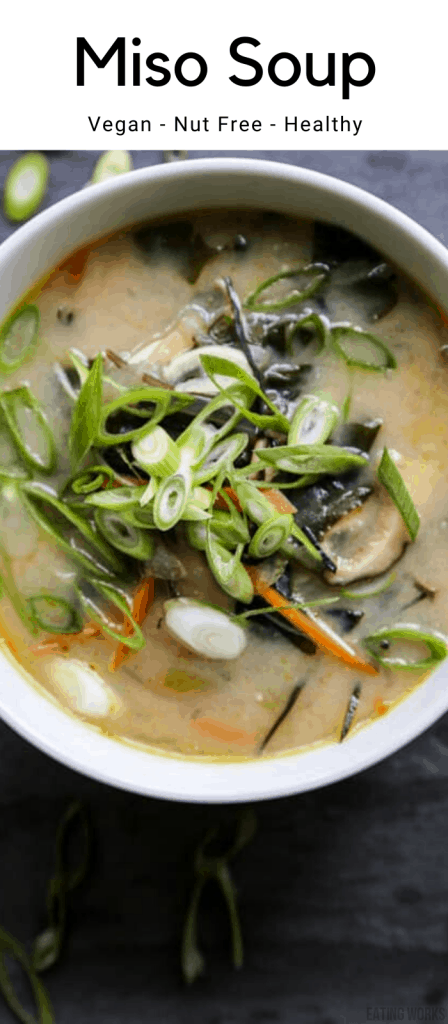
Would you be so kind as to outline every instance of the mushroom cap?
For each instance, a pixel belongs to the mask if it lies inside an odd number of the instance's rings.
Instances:
[[[345,585],[361,578],[374,577],[386,571],[400,558],[409,538],[400,513],[384,488],[378,488],[362,506],[350,511],[329,528],[321,542],[324,551],[336,565],[336,573],[327,571],[324,575],[327,583]]]

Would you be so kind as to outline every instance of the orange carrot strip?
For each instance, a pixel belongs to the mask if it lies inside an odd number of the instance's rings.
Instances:
[[[244,745],[253,743],[255,739],[255,733],[251,734],[244,730],[232,726],[225,723],[211,718],[203,717],[191,721],[191,725],[202,735],[217,739],[223,742],[230,743],[228,742]]]
[[[132,616],[136,623],[141,625],[154,600],[154,579],[150,577],[143,581],[135,593],[133,600]],[[125,658],[129,653],[129,648],[125,643],[120,642],[117,647],[109,665],[109,671],[116,671],[120,666]],[[128,636],[132,634],[132,625],[129,619],[126,619],[125,626],[125,635]]]
[[[297,628],[312,638],[316,643],[328,653],[343,660],[352,667],[372,675],[377,675],[377,669],[363,659],[328,627],[317,619],[316,615],[308,615],[300,610],[283,607],[285,603],[284,597],[277,592],[274,588],[267,585],[257,567],[253,566],[246,566],[254,587],[255,593],[259,595]]]
[[[388,710],[387,705],[383,702],[381,698],[376,698],[374,702],[374,709],[377,715],[381,715],[385,714]]]

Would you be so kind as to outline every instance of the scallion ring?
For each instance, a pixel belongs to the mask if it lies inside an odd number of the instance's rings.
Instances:
[[[188,598],[178,598],[164,603],[165,625],[169,633],[195,654],[212,659],[231,660],[238,658],[247,647],[247,632],[222,610],[208,604]]]
[[[85,504],[101,509],[119,512],[140,504],[141,499],[146,489],[146,485],[141,486],[133,485],[125,485],[120,487],[97,491],[86,496],[85,500]]]
[[[160,485],[155,496],[153,510],[155,526],[162,531],[166,531],[170,529],[181,519],[189,498],[191,490],[191,478],[189,474],[177,473],[164,480]]]
[[[155,427],[168,413],[172,413],[188,406],[195,400],[192,396],[180,395],[162,388],[148,386],[131,388],[103,407],[95,442],[96,447],[103,447],[136,440],[144,436],[148,432],[149,422]],[[140,403],[147,403],[154,408],[145,412],[140,409],[135,409],[137,415],[147,415],[147,421],[143,425],[121,433],[114,433],[108,429],[108,420],[124,409],[133,413],[133,407]]]
[[[4,188],[4,209],[6,217],[10,220],[16,222],[22,222],[33,215],[40,205],[46,192],[49,173],[49,164],[45,156],[37,151],[22,156],[13,164],[7,175]]]
[[[39,330],[40,314],[37,306],[29,304],[21,307],[4,323],[0,331],[0,370],[5,373],[11,373],[19,367],[31,354],[37,342]]]
[[[151,427],[132,444],[132,453],[136,463],[149,473],[159,478],[164,478],[175,473],[179,467],[181,457],[179,448],[162,426],[158,425]]]
[[[92,579],[87,586],[77,588],[79,601],[86,615],[100,625],[101,629],[115,640],[124,644],[134,651],[140,651],[145,645],[145,639],[139,626],[132,616],[129,604],[123,592],[97,579]],[[115,622],[107,615],[107,604],[105,609],[101,598],[120,611],[123,615],[125,620],[121,629],[117,628]],[[131,634],[126,629],[126,623],[130,624],[132,628]]]
[[[274,516],[259,526],[250,543],[248,551],[250,556],[257,558],[265,558],[275,553],[286,541],[291,533],[293,522],[292,514],[283,514]]]
[[[388,369],[394,369],[398,366],[394,355],[383,341],[372,334],[350,326],[332,327],[330,338],[332,346],[339,356],[343,358],[348,366],[375,372],[382,372]]]
[[[64,488],[64,493],[70,487],[74,494],[81,495],[88,495],[101,490],[104,488],[109,489],[115,477],[113,470],[107,466],[97,465],[84,470],[74,476],[67,484]]]
[[[122,552],[134,558],[145,561],[154,555],[155,547],[154,539],[151,533],[143,529],[130,524],[124,517],[115,512],[105,509],[97,509],[95,513],[95,522],[101,533],[112,546]]]
[[[419,530],[420,522],[420,518],[417,510],[401,475],[387,448],[384,448],[381,460],[378,469],[378,478],[386,489],[397,508],[412,540],[415,541]]]
[[[237,433],[225,439],[218,444],[211,448],[203,461],[195,470],[194,475],[195,483],[200,484],[204,483],[211,479],[227,464],[233,464],[238,457],[247,446],[248,442],[248,436],[244,433]]]
[[[79,633],[82,627],[79,614],[75,606],[68,601],[57,596],[40,594],[28,598],[27,603],[30,615],[35,623],[40,629],[55,633]]]
[[[207,561],[210,569],[221,588],[231,597],[244,603],[250,604],[253,598],[254,590],[250,577],[241,563],[241,556],[244,544],[239,545],[235,553],[231,554],[212,533],[209,521],[207,527],[206,552]]]
[[[398,623],[392,627],[386,627],[363,639],[363,643],[372,657],[382,665],[390,668],[425,672],[431,669],[444,660],[448,653],[447,640],[439,633],[418,625]],[[417,653],[420,645],[425,645],[429,656],[414,661],[409,660],[406,654],[400,653],[394,655],[392,644],[400,642],[418,644]],[[392,648],[391,653],[384,653]]]
[[[368,462],[368,455],[350,447],[339,447],[323,444],[315,444],[311,445],[290,445],[258,450],[257,455],[260,460],[286,472],[298,474],[310,474],[343,473],[357,467],[365,466]]]
[[[41,473],[48,474],[52,473],[55,468],[57,460],[56,449],[54,439],[46,418],[39,403],[32,393],[28,386],[24,385],[10,391],[4,391],[0,396],[0,406],[14,441],[21,456],[31,468]]]
[[[294,414],[288,434],[288,445],[323,444],[331,434],[339,420],[339,409],[331,400],[319,395],[304,395]]]
[[[314,263],[303,267],[281,272],[265,280],[246,299],[244,305],[250,310],[256,312],[274,312],[288,308],[302,302],[314,294],[322,285],[329,275],[329,269],[326,264]],[[260,301],[260,297],[277,282],[301,277],[312,278],[309,284],[298,290],[296,289],[282,299]]]

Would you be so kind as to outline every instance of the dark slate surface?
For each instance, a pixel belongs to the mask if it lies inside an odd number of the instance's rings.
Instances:
[[[72,902],[69,939],[59,964],[45,976],[58,1024],[198,1024],[362,1024],[369,1020],[442,1020],[448,1017],[448,826],[448,719],[447,715],[418,740],[378,766],[340,784],[306,795],[258,804],[258,835],[235,864],[246,950],[244,970],[235,973],[229,965],[227,925],[222,906],[210,884],[203,903],[202,941],[208,960],[208,975],[188,991],[181,985],[179,967],[179,938],[191,881],[191,854],[206,828],[237,813],[232,809],[168,803],[129,795],[91,781],[53,762],[0,723],[0,924],[26,942],[42,927],[46,883],[52,868],[53,840],[58,820],[71,797],[78,796],[89,805],[96,830],[95,856],[90,876]],[[364,187],[408,213],[442,240],[448,239],[448,154],[444,152],[274,152],[255,154],[327,172]],[[98,153],[51,153],[50,187],[45,206],[67,195],[86,183]],[[135,167],[160,162],[161,153],[133,153]],[[16,155],[0,152],[0,188]],[[14,1020],[0,998],[0,1024]],[[12,230],[0,216],[0,241]]]

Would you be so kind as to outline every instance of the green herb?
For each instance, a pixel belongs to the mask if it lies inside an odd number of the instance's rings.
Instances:
[[[19,592],[14,577],[11,566],[11,560],[3,545],[0,542],[0,566],[2,590],[6,593],[11,604],[14,610],[25,626],[33,636],[37,633],[36,624],[30,612],[26,602]]]
[[[7,1005],[11,1011],[22,1024],[55,1024],[55,1019],[48,995],[23,945],[0,926],[0,989]],[[16,993],[5,963],[5,956],[8,956],[20,964],[28,978],[36,1006],[38,1017],[30,1013],[23,1007]]]
[[[37,483],[25,482],[21,487],[22,498],[36,521],[56,542],[64,550],[90,572],[103,573],[110,576],[123,572],[124,566],[115,551],[94,529],[92,524],[65,502],[59,500],[52,491]],[[88,542],[83,544],[83,539]]]
[[[78,586],[77,591],[82,608],[91,619],[100,625],[101,629],[115,640],[124,644],[134,651],[140,651],[145,645],[145,639],[139,625],[134,619],[130,607],[130,603],[123,592],[99,579],[91,579],[91,585],[87,593]],[[124,626],[119,630],[113,627],[111,620],[103,608],[99,598],[103,598],[124,615],[125,619],[132,627],[132,633],[128,635]],[[97,593],[91,591],[93,587]]]
[[[339,743],[343,741],[347,735],[351,727],[360,699],[362,688],[360,683],[356,683],[349,700],[342,727],[339,739]]]
[[[248,420],[263,429],[269,428],[276,429],[287,434],[290,426],[288,419],[279,411],[275,405],[266,395],[252,376],[236,364],[222,357],[207,355],[200,355],[200,361],[206,373],[223,394],[226,390],[219,383],[216,378],[216,374],[235,378],[239,384],[263,400],[273,415],[265,415],[254,413],[240,405],[241,411]],[[235,405],[239,404],[235,400]]]
[[[340,596],[349,599],[364,599],[379,595],[388,589],[392,584],[396,578],[396,572],[392,572],[383,579],[379,581],[375,580],[370,586],[365,584],[360,586],[360,589],[349,589],[343,588],[340,592]]]
[[[40,594],[27,599],[27,605],[32,619],[40,629],[56,633],[78,633],[81,629],[81,622],[76,608],[66,600],[52,595]]]
[[[37,306],[33,305],[25,305],[15,312],[3,325],[0,332],[0,370],[5,373],[10,373],[17,369],[30,355],[38,339],[40,316]]]
[[[65,485],[62,493],[71,488],[74,493],[78,495],[90,494],[111,486],[112,482],[115,478],[114,471],[107,466],[99,465],[83,470],[68,481]]]
[[[252,311],[265,312],[273,312],[284,309],[302,302],[316,292],[327,278],[329,273],[328,267],[319,263],[279,273],[262,282],[245,300],[245,306]],[[264,292],[279,281],[300,277],[298,276],[311,277],[311,282],[300,290],[294,289],[291,294],[282,299],[259,301]]]
[[[252,581],[241,562],[241,556],[245,544],[239,544],[235,552],[231,553],[214,535],[211,529],[209,520],[207,524],[206,553],[207,561],[212,573],[224,592],[235,599],[248,604],[252,601],[254,593]]]
[[[160,531],[166,531],[172,528],[182,517],[191,493],[192,480],[190,474],[178,473],[163,481],[159,487],[155,496],[153,512],[155,525]]]
[[[134,441],[148,433],[149,424],[155,426],[168,414],[181,410],[194,402],[194,396],[178,393],[161,388],[144,386],[130,388],[125,392],[102,408],[100,420],[95,441],[96,447],[102,447],[124,443],[128,441]],[[107,427],[107,421],[123,409],[138,416],[145,417],[147,421],[141,426],[122,433],[114,433],[109,431]],[[140,402],[153,406],[153,410],[137,408]]]
[[[74,801],[68,807],[59,824],[56,837],[54,874],[49,883],[47,897],[48,925],[37,937],[33,945],[32,964],[35,971],[42,972],[53,966],[59,957],[65,935],[67,914],[67,896],[83,882],[89,866],[91,843],[91,829],[89,819],[83,806],[79,801]],[[77,833],[82,845],[78,866],[72,867],[67,864],[67,854],[70,847],[76,841]]]
[[[133,525],[117,512],[102,508],[95,511],[95,522],[101,533],[110,544],[118,550],[136,559],[145,561],[154,555],[155,545],[153,535],[141,527]]]
[[[388,368],[395,369],[397,365],[397,361],[392,353],[382,340],[369,333],[348,326],[346,327],[335,327],[331,329],[331,342],[335,350],[345,361],[348,366],[376,372],[382,372]]]
[[[101,416],[103,359],[100,353],[96,358],[82,386],[74,407],[72,415],[69,438],[69,450],[72,464],[75,468],[84,460],[95,440],[98,430]]]
[[[268,605],[264,608],[252,609],[234,616],[234,620],[243,625],[246,619],[260,615],[269,615],[276,614],[284,610],[300,610],[331,605],[339,601],[339,596],[323,598],[305,602],[306,601],[286,603],[285,605],[273,607]]]
[[[137,464],[148,472],[159,478],[165,478],[175,473],[179,467],[181,457],[179,448],[164,428],[159,425],[150,427],[132,446],[132,453]]]
[[[424,671],[431,669],[444,660],[448,652],[447,641],[442,635],[434,631],[430,631],[417,625],[407,624],[397,624],[390,628],[386,627],[363,639],[363,643],[371,655],[382,665],[396,669]],[[394,656],[393,652],[386,655],[393,641],[406,641],[412,643],[426,645],[429,657],[415,661],[410,661],[403,655]]]
[[[49,172],[49,165],[42,153],[28,153],[17,160],[9,170],[4,187],[4,211],[6,216],[10,221],[19,222],[27,219],[32,216],[40,205],[46,192]]]
[[[146,484],[141,486],[135,485],[125,485],[121,487],[105,489],[88,495],[85,499],[85,504],[99,508],[112,511],[125,511],[132,507],[140,504],[141,499],[147,489]]]
[[[4,391],[0,396],[0,406],[14,441],[21,456],[31,468],[41,473],[48,474],[52,473],[55,468],[57,459],[55,443],[47,421],[39,403],[30,390],[28,386],[24,385],[11,391]]]
[[[318,356],[324,350],[327,344],[329,336],[329,326],[327,321],[322,317],[315,313],[311,313],[300,317],[298,321],[286,327],[287,351],[292,352],[292,342],[296,335],[299,335],[301,330],[309,327],[313,328],[317,336],[319,343],[317,354]]]
[[[293,519],[291,514],[276,514],[270,519],[260,525],[251,540],[248,551],[249,555],[255,558],[263,558],[268,557],[276,552],[286,541],[291,534],[293,525]]]
[[[216,412],[224,408],[233,407],[234,411],[228,418],[223,425],[214,432],[213,439],[213,444],[217,444],[235,428],[242,415],[246,416],[248,409],[256,396],[246,388],[235,384],[229,387],[209,401],[197,415],[192,423],[177,440],[177,444],[181,448],[191,445],[195,446],[199,426],[206,425],[206,421]]]
[[[195,467],[194,474],[195,482],[201,484],[211,479],[224,467],[228,465],[232,465],[241,453],[247,446],[248,442],[248,438],[247,434],[241,433],[237,433],[228,438],[224,439],[218,444],[213,446],[203,460]]]
[[[339,421],[339,410],[333,401],[318,395],[305,395],[299,404],[294,414],[288,433],[288,445],[323,444],[328,438]]]
[[[228,863],[253,839],[256,828],[256,820],[253,811],[247,809],[240,813],[237,822],[235,839],[226,851],[217,856],[211,855],[208,850],[214,840],[219,839],[219,828],[210,829],[196,851],[194,859],[194,869],[195,881],[184,925],[181,953],[181,962],[183,978],[190,985],[204,972],[205,962],[198,945],[198,915],[200,900],[205,883],[209,880],[214,880],[220,886],[228,912],[231,934],[232,963],[237,970],[243,966],[243,943],[237,903],[237,898]]]
[[[386,489],[397,508],[412,540],[414,542],[417,536],[420,524],[420,518],[410,495],[400,473],[387,448],[384,448],[381,461],[378,467],[378,478]]]
[[[110,151],[104,152],[98,160],[94,168],[91,179],[92,184],[103,182],[118,175],[131,171],[133,167],[131,154],[128,151],[120,150],[118,151]]]
[[[313,445],[290,445],[258,450],[257,455],[260,460],[287,472],[299,474],[319,473],[317,474],[332,473],[336,474],[346,472],[352,468],[365,466],[368,461],[368,456],[360,453],[355,449],[318,444]]]

